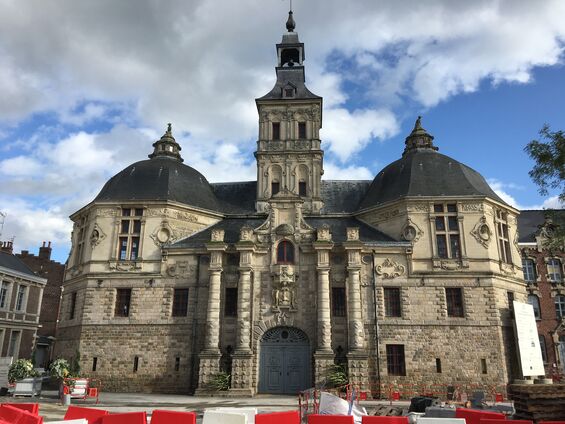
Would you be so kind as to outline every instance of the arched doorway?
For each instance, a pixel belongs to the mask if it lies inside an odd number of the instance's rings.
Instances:
[[[308,338],[304,332],[294,327],[276,327],[267,331],[260,340],[260,355],[259,392],[274,394],[295,394],[311,386],[310,358],[310,347]]]

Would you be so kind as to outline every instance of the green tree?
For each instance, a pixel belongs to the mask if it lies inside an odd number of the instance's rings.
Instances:
[[[558,195],[560,204],[565,204],[565,132],[561,130],[557,131],[551,131],[549,125],[545,124],[539,133],[540,135],[539,140],[533,140],[528,143],[524,149],[535,162],[535,164],[529,174],[533,181],[538,186],[538,190],[541,195],[547,195],[550,189],[557,189],[560,191]],[[565,245],[565,213],[561,210],[548,210],[547,217],[552,220],[551,229],[552,237],[547,242],[547,248],[563,248]]]

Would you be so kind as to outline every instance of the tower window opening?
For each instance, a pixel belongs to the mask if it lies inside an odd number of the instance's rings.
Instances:
[[[277,250],[277,264],[294,264],[294,247],[292,243],[288,241],[284,240],[279,243]]]
[[[273,122],[272,125],[272,140],[280,140],[280,123],[278,122]]]
[[[300,64],[300,60],[299,53],[298,49],[292,48],[294,49],[286,49],[282,50],[281,55],[281,66],[286,66],[284,65],[292,66],[295,64]]]
[[[299,195],[302,196],[306,196],[307,194],[307,186],[305,181],[300,181],[299,184]]]
[[[277,194],[280,190],[280,183],[277,181],[273,181],[271,184],[271,193],[272,195]]]
[[[306,123],[304,122],[299,122],[298,125],[298,138],[301,139],[306,139]]]

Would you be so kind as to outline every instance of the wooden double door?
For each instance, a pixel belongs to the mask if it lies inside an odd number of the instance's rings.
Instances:
[[[274,394],[295,394],[310,387],[311,383],[310,362],[310,347],[306,335],[298,329],[290,327],[278,327],[268,331],[261,340],[259,392]]]

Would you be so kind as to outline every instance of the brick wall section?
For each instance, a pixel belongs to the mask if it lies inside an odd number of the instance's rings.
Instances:
[[[44,289],[42,305],[40,315],[40,322],[41,326],[38,330],[38,336],[55,336],[57,321],[57,317],[65,267],[65,265],[50,259],[51,251],[51,246],[44,246],[39,248],[39,255],[31,254],[25,250],[15,256],[19,258],[39,276],[47,279],[47,283]]]
[[[565,295],[565,280],[563,277],[561,282],[553,283],[548,281],[548,277],[546,261],[549,258],[556,258],[561,260],[561,265],[565,264],[565,253],[562,251],[558,252],[535,248],[522,248],[522,257],[534,260],[536,265],[537,282],[528,284],[527,288],[529,294],[533,294],[538,296],[540,304],[541,318],[537,320],[538,335],[544,335],[547,353],[546,375],[551,375],[551,369],[553,364],[558,362],[556,346],[554,341],[555,335],[555,331],[561,321],[557,317],[555,307],[555,295]],[[565,331],[560,331],[557,336],[565,336]]]

